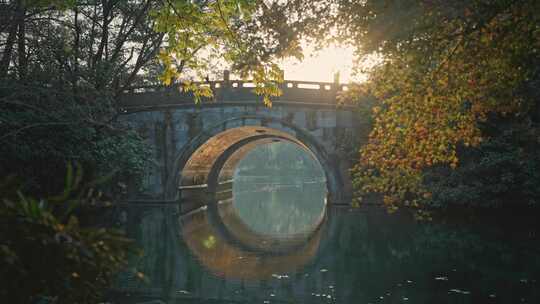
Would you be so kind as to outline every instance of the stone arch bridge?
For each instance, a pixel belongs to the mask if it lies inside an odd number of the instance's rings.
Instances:
[[[163,202],[177,203],[196,201],[195,205],[180,204],[183,212],[200,207],[208,196],[220,193],[230,179],[239,160],[252,149],[258,145],[274,141],[288,141],[298,145],[316,158],[325,170],[330,203],[345,202],[351,193],[349,174],[350,161],[345,152],[348,146],[352,146],[357,134],[364,126],[357,118],[353,107],[339,105],[336,98],[341,91],[347,90],[347,86],[339,84],[337,80],[333,83],[286,81],[281,85],[282,96],[273,98],[273,107],[265,107],[261,97],[253,93],[253,82],[230,80],[225,73],[225,80],[203,83],[214,91],[214,97],[195,104],[193,94],[181,92],[178,86],[160,87],[138,87],[125,91],[120,102],[122,110],[121,121],[134,127],[152,146],[152,165],[146,170],[143,185],[128,192],[130,202],[156,203]]]

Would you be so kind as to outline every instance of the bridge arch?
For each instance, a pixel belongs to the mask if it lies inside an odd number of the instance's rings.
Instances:
[[[217,184],[221,171],[227,162],[227,167],[236,162],[230,161],[231,157],[239,159],[257,145],[276,140],[281,140],[294,143],[312,155],[318,161],[325,172],[330,203],[341,200],[343,183],[339,169],[336,165],[336,159],[332,159],[323,144],[319,143],[314,137],[305,130],[285,120],[263,115],[244,115],[219,122],[204,129],[187,144],[178,154],[172,167],[171,178],[167,186],[167,194],[170,198],[177,199],[186,198],[186,194],[195,190],[199,192],[211,193],[216,190]]]

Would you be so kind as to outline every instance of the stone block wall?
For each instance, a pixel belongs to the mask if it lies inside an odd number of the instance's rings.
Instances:
[[[128,112],[122,115],[121,119],[139,131],[152,149],[152,158],[149,163],[142,187],[129,190],[131,200],[174,200],[174,180],[177,179],[190,153],[210,138],[226,130],[246,126],[262,126],[285,132],[302,141],[311,140],[322,149],[341,171],[348,167],[349,160],[343,155],[336,139],[338,134],[357,132],[359,125],[351,109],[325,105],[292,105],[285,103],[275,103],[271,109],[256,103],[235,104],[231,103],[206,104],[148,108],[142,111]],[[342,172],[343,178],[347,178],[347,172]],[[351,184],[346,179],[344,184]]]

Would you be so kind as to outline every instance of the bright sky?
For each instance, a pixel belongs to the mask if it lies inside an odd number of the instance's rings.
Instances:
[[[316,51],[314,46],[302,43],[304,57],[302,61],[290,58],[277,62],[284,71],[285,80],[309,81],[318,82],[334,82],[334,74],[339,72],[340,76],[340,83],[359,82],[364,82],[367,78],[367,74],[354,74],[353,70],[354,60],[354,48],[346,46],[331,45],[320,50]],[[219,71],[227,68],[225,62],[218,62],[215,70]],[[377,59],[373,58],[374,59],[361,62],[368,65],[363,67],[368,69],[370,65],[376,63]],[[221,80],[222,74],[219,72],[214,75],[214,79]],[[232,75],[230,79],[239,79],[239,75]]]
[[[302,62],[295,59],[288,59],[283,61],[281,65],[284,70],[286,80],[318,81],[323,82],[333,82],[335,72],[340,72],[340,83],[346,83],[353,80],[358,80],[359,76],[352,78],[353,54],[353,48],[347,47],[331,46],[316,52],[312,46],[308,45],[304,47],[304,58]]]

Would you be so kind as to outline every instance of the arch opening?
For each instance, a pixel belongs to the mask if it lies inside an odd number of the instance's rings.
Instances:
[[[333,167],[324,150],[300,134],[292,134],[280,130],[259,125],[231,128],[211,136],[202,144],[192,152],[180,171],[177,185],[180,201],[187,203],[182,206],[183,213],[205,206],[206,202],[220,195],[225,195],[221,190],[230,186],[225,177],[232,176],[231,166],[233,158],[239,161],[248,152],[258,146],[275,142],[292,143],[311,155],[322,167],[325,175],[329,202],[339,199],[339,175]],[[221,172],[229,172],[228,175]]]

